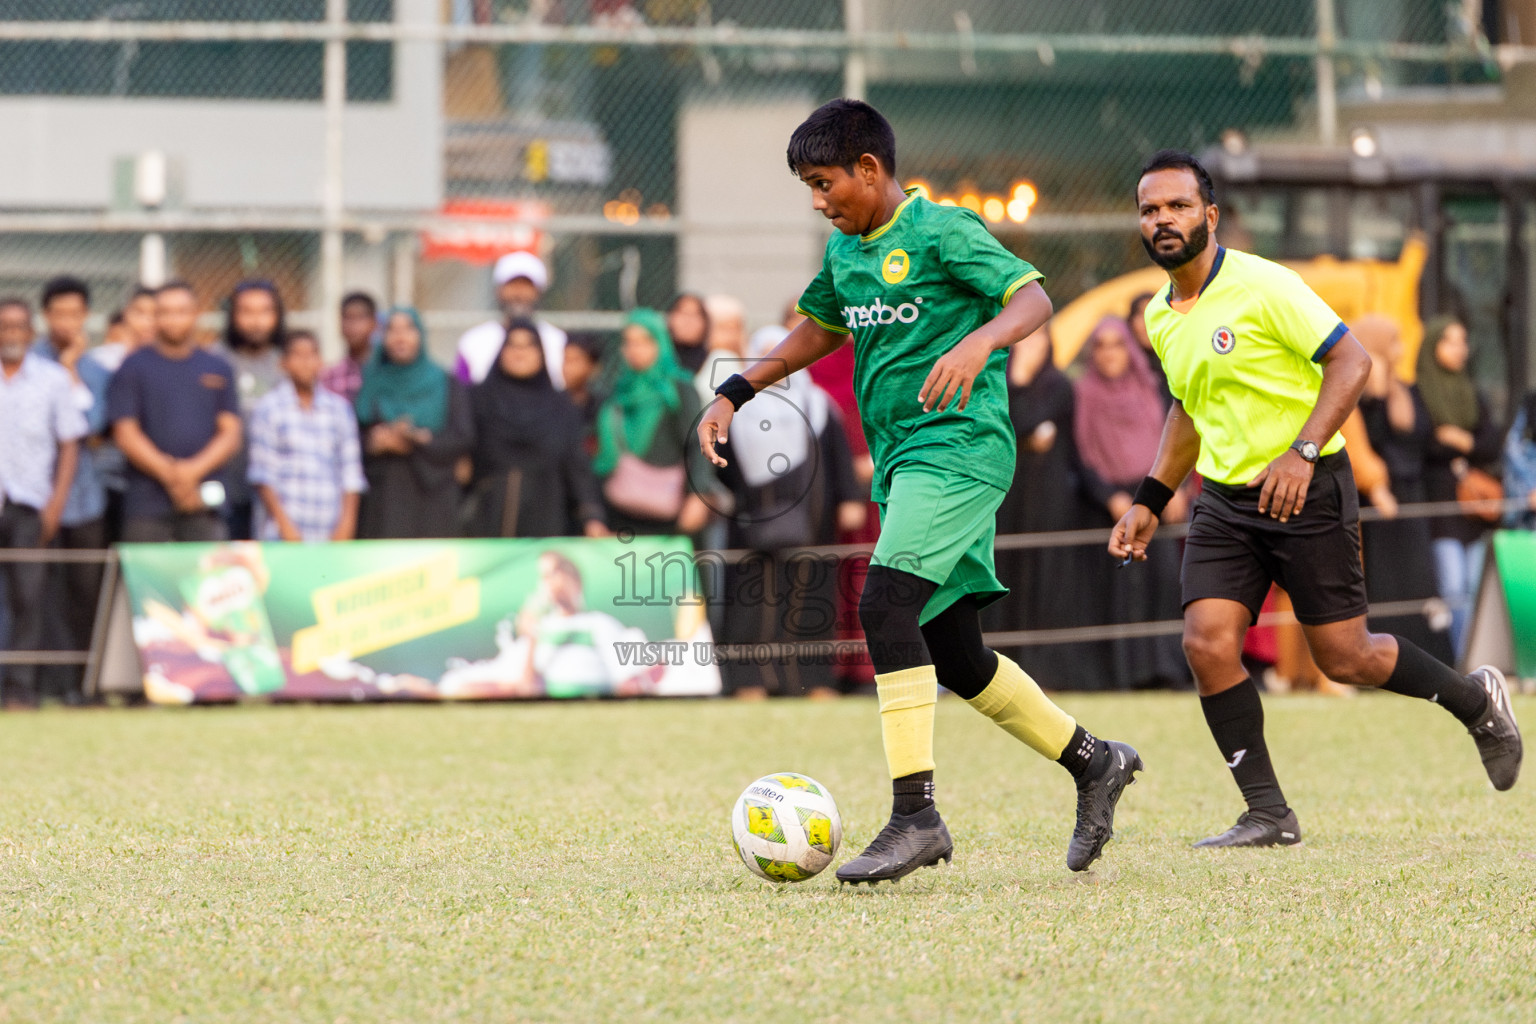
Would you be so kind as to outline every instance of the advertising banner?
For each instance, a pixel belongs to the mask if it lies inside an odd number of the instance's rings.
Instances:
[[[540,539],[370,541],[323,545],[264,543],[122,545],[118,552],[146,694],[155,703],[227,702],[244,699],[327,701],[504,699],[509,698],[716,694],[721,685],[690,543],[686,539],[655,537],[630,540]]]
[[[1493,538],[1493,560],[1502,585],[1510,623],[1515,669],[1523,677],[1536,677],[1536,534],[1528,531],[1499,531]]]

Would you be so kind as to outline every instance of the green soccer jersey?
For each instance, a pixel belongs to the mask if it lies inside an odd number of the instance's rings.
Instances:
[[[823,267],[801,297],[796,309],[829,330],[852,334],[855,347],[855,392],[875,469],[871,500],[884,503],[892,469],[910,460],[949,469],[1007,490],[1011,483],[1015,464],[1015,438],[1008,412],[1005,351],[994,352],[974,382],[967,409],[960,411],[954,398],[946,409],[924,412],[917,396],[934,363],[968,334],[994,317],[1020,287],[1044,277],[1034,267],[1005,250],[971,210],[934,204],[910,192],[888,223],[864,236],[833,235],[826,248]]]
[[[1151,342],[1161,361],[1172,393],[1192,420],[1202,441],[1196,469],[1206,479],[1234,486],[1245,485],[1294,442],[1316,404],[1322,384],[1321,360],[1348,331],[1335,312],[1291,269],[1250,254],[1222,248],[1193,306],[1183,314],[1169,306],[1171,288],[1158,294],[1146,307],[1145,320]],[[1341,434],[1330,438],[1304,438],[1319,443],[1323,454],[1331,454],[1345,447]]]

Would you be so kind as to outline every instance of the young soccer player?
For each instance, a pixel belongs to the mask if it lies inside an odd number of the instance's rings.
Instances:
[[[1067,768],[1078,784],[1077,820],[1066,859],[1071,870],[1086,870],[1111,838],[1116,802],[1143,763],[1129,745],[1096,739],[1050,701],[1020,666],[984,646],[977,612],[1008,592],[994,572],[995,513],[1014,475],[1015,445],[1006,398],[1006,350],[1042,325],[1053,311],[1037,270],[1004,249],[970,210],[940,206],[902,189],[895,177],[895,135],[885,118],[863,101],[835,100],[816,110],[790,137],[788,165],[811,189],[813,206],[839,230],[828,242],[823,266],[796,306],[807,318],[765,357],[719,387],[698,428],[702,449],[718,465],[725,465],[714,444],[726,441],[734,413],[757,392],[840,348],[853,335],[858,405],[875,466],[872,499],[881,510],[882,528],[860,602],[860,616],[876,673],[884,745],[895,796],[890,821],[863,853],[837,871],[844,883],[890,881],[953,856],[951,839],[934,803],[933,724],[938,685],[949,688],[1016,738]]]
[[[1194,844],[1201,847],[1294,845],[1302,840],[1297,818],[1282,794],[1266,747],[1259,693],[1241,663],[1242,640],[1273,581],[1287,588],[1316,663],[1331,679],[1436,702],[1469,728],[1493,787],[1507,791],[1517,779],[1524,751],[1501,672],[1487,665],[1464,677],[1401,637],[1367,631],[1367,593],[1360,558],[1357,493],[1340,429],[1365,387],[1372,360],[1336,314],[1292,271],[1256,256],[1223,248],[1215,240],[1218,213],[1212,180],[1194,156],[1167,149],[1145,163],[1136,190],[1143,244],[1153,261],[1167,270],[1171,286],[1146,305],[1146,324],[1174,396],[1154,465],[1109,540],[1110,555],[1144,560],[1164,506],[1193,468],[1206,480],[1191,522],[1183,563],[1184,642],[1209,728],[1249,807],[1230,830]]]

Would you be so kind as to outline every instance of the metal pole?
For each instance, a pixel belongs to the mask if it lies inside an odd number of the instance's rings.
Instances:
[[[856,46],[848,50],[844,57],[844,81],[843,94],[846,98],[862,100],[866,98],[867,80],[866,56],[863,50]],[[865,30],[864,7],[865,0],[844,0],[844,28],[847,35],[855,39],[861,38]]]
[[[324,47],[323,92],[325,126],[324,179],[322,210],[320,313],[319,331],[323,351],[328,359],[339,359],[342,349],[338,311],[344,288],[344,237],[342,226],[344,215],[344,120],[346,105],[346,43],[339,35],[327,40]],[[327,25],[336,28],[344,27],[347,21],[347,0],[326,0]]]
[[[1316,0],[1316,39],[1319,50],[1315,58],[1319,128],[1320,141],[1325,145],[1334,145],[1337,135],[1338,101],[1333,50],[1337,42],[1334,0]]]
[[[168,261],[165,236],[158,232],[150,232],[142,237],[140,247],[140,285],[149,288],[157,288],[166,282]]]
[[[102,660],[110,616],[118,582],[118,559],[115,549],[109,549],[109,557],[105,562],[103,576],[98,596],[97,607],[85,668],[82,688],[85,695],[93,698],[98,695]]]

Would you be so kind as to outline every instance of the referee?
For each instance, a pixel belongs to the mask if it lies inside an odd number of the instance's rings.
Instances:
[[[1367,599],[1359,551],[1358,496],[1339,430],[1365,385],[1371,359],[1335,313],[1292,271],[1256,256],[1222,248],[1214,237],[1219,215],[1210,175],[1190,154],[1165,149],[1143,165],[1136,191],[1142,241],[1151,259],[1167,271],[1171,285],[1146,304],[1145,321],[1174,397],[1154,465],[1109,539],[1111,556],[1143,561],[1165,505],[1192,469],[1206,481],[1192,518],[1183,561],[1184,648],[1198,685],[1203,711],[1218,748],[1249,807],[1230,830],[1195,843],[1196,847],[1285,846],[1302,841],[1296,816],[1285,800],[1265,746],[1261,698],[1240,660],[1242,641],[1273,581],[1288,590],[1316,664],[1331,679],[1436,702],[1468,727],[1494,789],[1509,790],[1517,779],[1524,751],[1502,674],[1489,665],[1463,677],[1401,637],[1367,631]]]

